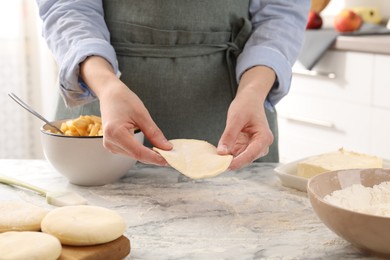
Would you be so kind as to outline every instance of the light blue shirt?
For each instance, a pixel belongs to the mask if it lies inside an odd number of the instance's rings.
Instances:
[[[103,57],[110,62],[118,76],[120,69],[118,67],[115,50],[110,43],[110,34],[105,23],[102,1],[98,0],[37,0],[40,16],[43,21],[43,35],[59,66],[59,77],[61,93],[67,105],[71,107],[91,102],[98,97],[86,86],[79,81],[79,64],[89,56],[95,55]],[[311,1],[307,0],[251,0],[249,10],[253,27],[253,32],[238,58],[236,67],[237,83],[245,71],[256,65],[264,65],[274,69],[278,80],[267,97],[269,104],[273,106],[288,93],[290,87],[292,74],[292,67],[297,58],[303,43],[306,24]]]

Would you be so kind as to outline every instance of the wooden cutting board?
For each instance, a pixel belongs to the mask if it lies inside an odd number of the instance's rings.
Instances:
[[[131,248],[130,244],[130,240],[124,236],[121,237],[111,242],[99,245],[93,246],[84,246],[80,247],[74,246],[63,246],[61,255],[58,260],[108,260],[106,259],[115,260],[124,259],[128,254],[129,256]]]

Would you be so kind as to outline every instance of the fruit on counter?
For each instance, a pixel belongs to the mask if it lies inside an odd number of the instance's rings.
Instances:
[[[308,21],[307,24],[306,29],[320,29],[322,26],[323,22],[322,18],[318,12],[314,11],[309,11],[308,17]]]
[[[337,14],[334,20],[334,27],[337,31],[342,32],[352,32],[358,30],[361,26],[363,22],[363,20],[357,13],[350,9],[345,9],[338,14]]]
[[[381,158],[374,156],[351,151],[342,148],[335,152],[326,153],[311,157],[298,163],[297,168],[297,175],[302,177],[309,178],[314,176],[325,172],[338,170],[360,168],[383,168],[383,161]]]
[[[382,21],[382,17],[380,12],[378,8],[374,7],[355,7],[350,10],[352,10],[360,16],[363,20],[365,22],[376,24],[380,24]]]

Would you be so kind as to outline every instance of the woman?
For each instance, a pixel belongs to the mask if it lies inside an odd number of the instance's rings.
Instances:
[[[76,0],[72,1],[38,0],[40,15],[43,21],[43,34],[60,67],[61,94],[65,103],[58,106],[57,117],[68,118],[84,114],[101,114],[104,127],[104,146],[112,152],[126,154],[148,164],[165,165],[166,160],[146,146],[153,146],[167,150],[173,147],[167,140],[174,138],[190,138],[206,140],[216,145],[220,154],[234,154],[230,169],[237,169],[259,158],[264,161],[278,161],[276,113],[273,106],[288,92],[291,78],[291,68],[301,48],[310,0],[145,0],[141,1],[133,0]],[[140,128],[150,144],[145,146],[136,142],[131,135],[134,128]]]

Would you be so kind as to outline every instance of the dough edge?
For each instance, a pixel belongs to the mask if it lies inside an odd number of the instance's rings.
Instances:
[[[171,155],[172,151],[168,151],[153,147],[153,150],[157,152],[166,159],[169,165],[184,175],[190,178],[194,179],[198,179],[211,178],[216,176],[226,171],[228,168],[233,158],[233,155],[225,155],[211,154],[217,156],[218,160],[223,161],[219,166],[212,170],[208,173],[202,174],[190,172],[182,171],[180,166],[180,162],[177,162]],[[203,140],[193,139],[172,139],[168,141],[174,145],[178,142],[183,142],[201,144],[205,146],[205,150],[207,153],[211,150],[216,151],[216,147],[208,142]]]

